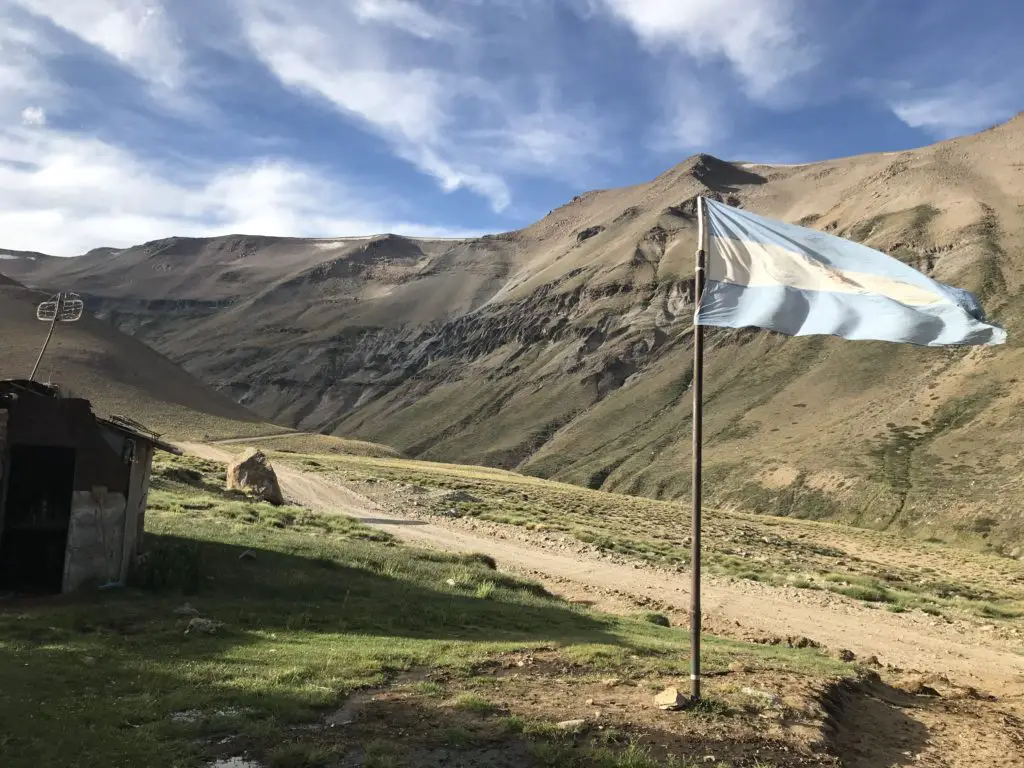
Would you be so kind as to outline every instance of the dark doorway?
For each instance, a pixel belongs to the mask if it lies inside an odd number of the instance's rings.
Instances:
[[[59,593],[62,589],[66,546],[70,520],[75,464],[75,449],[61,447],[12,445],[10,451],[9,483],[0,532],[0,587],[23,592],[40,593]]]

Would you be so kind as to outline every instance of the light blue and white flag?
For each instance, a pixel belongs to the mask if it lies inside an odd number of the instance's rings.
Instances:
[[[930,346],[1000,344],[1007,338],[1004,330],[987,322],[977,299],[967,291],[939,283],[894,258],[860,244],[822,232],[766,218],[704,198],[707,233],[706,285],[695,320],[701,326],[760,327],[791,336],[826,334],[854,340],[879,340]]]

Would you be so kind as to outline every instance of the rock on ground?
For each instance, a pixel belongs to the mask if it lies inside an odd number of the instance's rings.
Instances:
[[[583,730],[586,725],[586,719],[573,719],[571,720],[561,721],[556,724],[557,729],[573,733],[577,733]]]
[[[227,472],[227,489],[231,490],[235,489],[244,491],[255,496],[261,500],[276,505],[284,504],[284,500],[276,474],[265,454],[256,449],[249,448],[229,465]]]
[[[664,710],[676,710],[681,709],[685,706],[686,700],[676,687],[670,687],[655,696],[655,705]]]
[[[225,623],[203,618],[195,617],[190,620],[184,634],[199,633],[204,633],[212,635],[217,633],[224,625]]]

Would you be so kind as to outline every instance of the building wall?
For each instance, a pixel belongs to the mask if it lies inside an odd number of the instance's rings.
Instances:
[[[0,408],[0,515],[3,514],[4,461],[5,435],[10,445],[58,446],[75,449],[75,467],[62,590],[73,591],[91,583],[99,586],[126,578],[130,563],[139,550],[154,446],[143,439],[131,437],[97,422],[87,400],[54,398],[18,390],[16,400],[6,402],[7,409]]]
[[[132,468],[126,505],[125,520],[120,569],[120,581],[127,579],[128,570],[133,559],[140,551],[144,530],[144,517],[147,504],[151,469],[154,447],[148,443],[143,443],[136,448],[135,460]]]
[[[8,456],[7,450],[8,440],[8,413],[6,409],[0,409],[0,536],[2,536],[4,513],[6,497]]]
[[[91,491],[93,487],[103,486],[126,495],[131,467],[122,461],[120,450],[104,437],[104,430],[97,424],[88,401],[80,399],[61,399],[19,392],[18,399],[9,405],[9,444],[70,447],[76,449],[76,462],[74,488],[79,491]]]
[[[122,568],[126,513],[126,498],[122,493],[108,492],[104,487],[98,487],[91,491],[73,491],[71,517],[66,550],[63,588],[64,592],[74,591],[88,584],[100,585],[120,581]]]

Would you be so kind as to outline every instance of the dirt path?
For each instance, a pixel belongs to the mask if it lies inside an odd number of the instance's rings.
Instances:
[[[229,438],[210,441],[211,445],[226,445],[247,443],[268,440],[283,437],[309,434],[290,430],[280,432],[250,437]]]
[[[709,630],[743,636],[772,635],[809,637],[827,646],[852,650],[860,659],[875,655],[881,663],[904,669],[936,674],[989,691],[1018,696],[1024,694],[1024,657],[983,632],[949,625],[940,619],[887,612],[826,593],[773,587],[753,582],[707,578],[701,598]],[[587,593],[593,601],[606,603],[627,597],[638,598],[685,616],[689,604],[688,575],[614,564],[548,549],[518,539],[520,532],[495,526],[485,534],[456,524],[445,524],[404,517],[382,508],[371,500],[320,475],[280,465],[276,468],[285,495],[303,506],[346,514],[413,544],[448,551],[481,551],[493,555],[503,567],[555,581],[561,592]],[[210,460],[229,461],[231,453],[215,445],[182,444],[185,451]]]

